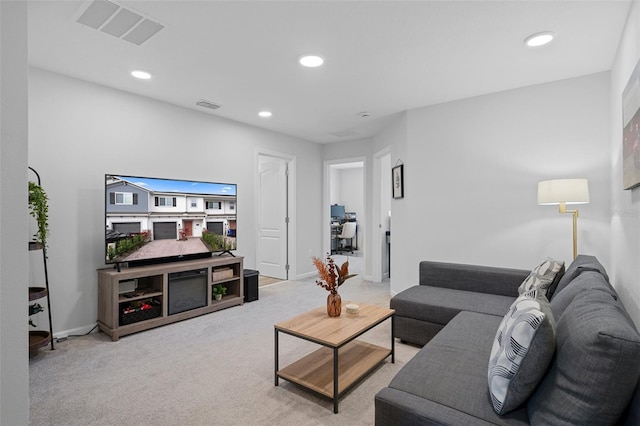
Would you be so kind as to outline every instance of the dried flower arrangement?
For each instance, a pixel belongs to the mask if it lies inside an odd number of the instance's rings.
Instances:
[[[339,269],[333,259],[327,254],[326,263],[317,257],[313,257],[312,260],[318,271],[320,280],[315,280],[317,284],[327,290],[332,294],[337,294],[338,287],[342,285],[346,280],[357,275],[358,274],[349,274],[348,268],[349,264],[348,258]]]

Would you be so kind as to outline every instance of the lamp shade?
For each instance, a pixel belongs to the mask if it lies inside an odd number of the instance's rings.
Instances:
[[[542,181],[538,183],[538,204],[541,205],[574,204],[584,204],[589,203],[589,198],[588,183],[587,179],[558,179],[552,180]]]

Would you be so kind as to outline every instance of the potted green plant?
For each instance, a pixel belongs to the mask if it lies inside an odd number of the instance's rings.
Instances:
[[[221,284],[218,284],[214,286],[212,290],[214,294],[216,300],[221,300],[223,295],[225,295],[228,289]]]
[[[44,309],[39,303],[35,303],[29,306],[29,316],[39,313],[44,311]],[[35,323],[30,318],[29,320],[29,324],[33,327],[37,327]]]
[[[47,246],[48,226],[48,198],[46,193],[42,187],[34,182],[29,181],[28,203],[30,215],[35,218],[37,226],[37,231],[34,235],[34,242],[41,244],[45,251]]]

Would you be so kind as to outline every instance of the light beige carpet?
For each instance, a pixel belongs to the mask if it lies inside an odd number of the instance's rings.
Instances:
[[[261,288],[259,300],[203,316],[124,337],[113,343],[102,332],[57,343],[55,351],[44,349],[30,360],[31,425],[307,425],[372,425],[374,421],[374,396],[419,349],[396,342],[396,364],[387,361],[341,398],[338,415],[333,413],[331,401],[283,380],[278,387],[274,386],[274,324],[326,303],[327,292],[310,279],[305,281],[289,281]],[[340,289],[343,301],[365,302],[387,307],[389,302],[389,283],[366,283],[357,277],[347,281]],[[314,344],[286,335],[280,335],[280,367],[285,366],[317,348]],[[390,345],[390,321],[364,334],[361,339],[381,345]]]

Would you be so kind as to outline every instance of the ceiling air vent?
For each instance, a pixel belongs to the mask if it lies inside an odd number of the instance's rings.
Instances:
[[[217,109],[221,107],[221,105],[216,104],[212,102],[204,100],[201,100],[195,103],[197,104],[195,105],[200,106],[206,108],[212,109],[213,110]]]
[[[76,21],[81,24],[135,44],[139,46],[165,27],[162,24],[139,13],[109,0],[91,0],[85,6]]]

